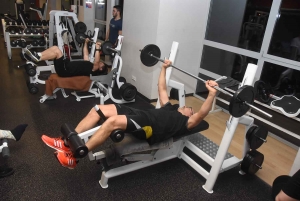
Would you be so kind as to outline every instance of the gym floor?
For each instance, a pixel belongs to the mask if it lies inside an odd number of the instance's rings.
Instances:
[[[10,141],[9,145],[11,156],[7,162],[16,172],[11,176],[0,179],[0,190],[1,200],[90,200],[215,200],[271,200],[271,186],[256,176],[241,176],[238,172],[239,168],[237,167],[220,174],[215,185],[213,194],[209,194],[201,188],[206,180],[184,162],[178,159],[171,160],[146,168],[110,179],[108,189],[102,189],[98,183],[101,176],[101,166],[87,158],[81,159],[74,171],[62,167],[53,156],[53,150],[45,145],[41,140],[41,135],[46,134],[53,137],[60,136],[60,127],[64,122],[75,126],[99,100],[91,98],[77,102],[75,97],[63,98],[59,92],[57,99],[40,104],[38,97],[44,94],[44,85],[39,85],[39,93],[34,95],[29,93],[26,84],[27,76],[23,70],[16,67],[24,62],[19,57],[20,49],[13,49],[12,61],[8,59],[3,38],[1,38],[0,46],[1,54],[0,86],[1,92],[0,117],[0,129],[11,129],[20,124],[25,123],[29,125],[19,142]],[[136,102],[128,105],[139,108],[152,108],[152,106],[141,98],[137,97]],[[113,142],[108,141],[99,147],[99,151]],[[106,104],[111,102],[107,100]]]

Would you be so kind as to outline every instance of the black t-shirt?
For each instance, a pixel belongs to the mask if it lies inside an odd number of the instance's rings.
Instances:
[[[93,70],[93,63],[92,63],[89,61],[81,60],[83,61],[66,61],[66,70],[71,74],[74,76],[89,76],[93,73],[92,68]]]
[[[189,117],[183,115],[179,112],[177,111],[178,107],[177,105],[173,105],[169,102],[159,109],[151,109],[146,112],[146,114],[152,123],[151,123],[153,134],[148,140],[149,144],[151,144],[165,140],[170,138],[171,137],[179,136],[183,134],[184,133],[188,132],[187,126],[187,122],[189,118]]]

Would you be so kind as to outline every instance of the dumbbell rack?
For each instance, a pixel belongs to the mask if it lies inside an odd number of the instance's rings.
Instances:
[[[43,37],[43,35],[41,34],[10,34],[9,32],[5,32],[6,43],[7,49],[8,58],[11,59],[12,59],[12,54],[11,49],[14,48],[23,48],[19,46],[15,47],[12,47],[11,44],[11,38],[14,37],[18,37],[22,38],[27,37]],[[47,46],[48,45],[43,46],[39,46],[40,45],[32,47],[35,48],[46,48]]]

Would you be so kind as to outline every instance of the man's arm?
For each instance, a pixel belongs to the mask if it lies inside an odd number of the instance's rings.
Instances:
[[[95,46],[95,51],[96,49],[95,54],[94,64],[95,63],[99,63],[100,61],[100,51],[101,43],[99,42],[97,42]]]
[[[87,45],[88,47],[88,43],[89,39],[87,37],[85,40],[83,51],[83,58],[85,61],[89,61],[89,56],[88,49]]]
[[[208,114],[212,107],[212,104],[216,95],[217,91],[217,90],[212,87],[214,86],[218,86],[218,84],[214,81],[210,80],[205,82],[206,87],[209,91],[209,93],[206,99],[198,112],[194,114],[188,119],[188,123],[187,128],[190,129],[191,129],[200,123]]]
[[[161,106],[167,104],[165,103],[169,102],[169,98],[167,93],[166,78],[166,69],[171,65],[171,61],[167,60],[166,59],[161,68],[161,70],[158,82],[158,88],[159,98]]]
[[[110,29],[108,27],[105,40],[106,41],[110,40],[109,39]]]

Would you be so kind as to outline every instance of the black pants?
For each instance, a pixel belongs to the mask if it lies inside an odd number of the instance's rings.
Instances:
[[[289,196],[295,199],[300,200],[300,170],[298,170],[291,178],[282,189],[283,192]]]

